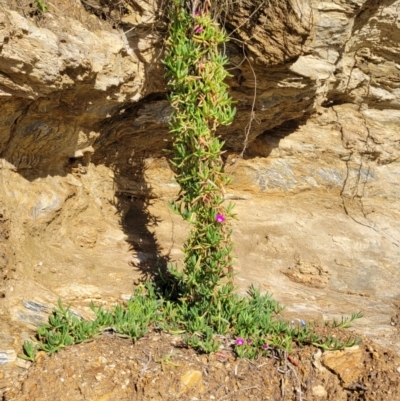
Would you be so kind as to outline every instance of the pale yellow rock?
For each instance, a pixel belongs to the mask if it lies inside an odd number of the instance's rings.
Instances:
[[[26,360],[19,358],[17,358],[16,362],[16,366],[17,366],[24,369],[29,369],[31,367],[32,363],[31,361]]]
[[[321,385],[317,385],[317,386],[312,387],[312,393],[314,396],[322,398],[327,396],[327,392],[325,388]]]
[[[341,351],[335,351],[327,352],[323,355],[322,360],[322,364],[327,368],[337,374],[343,383],[344,387],[347,387],[353,383],[357,382],[362,372],[363,367],[362,363],[363,359],[363,353],[359,347],[353,347],[352,349],[348,349]]]
[[[321,373],[326,373],[327,371],[327,370],[323,365],[321,362],[322,354],[322,352],[319,348],[313,356],[313,359],[312,363],[315,368]]]
[[[183,394],[190,391],[195,391],[198,393],[202,392],[204,389],[204,385],[202,376],[202,372],[201,372],[197,370],[191,370],[187,372],[181,377],[181,385],[180,394]]]
[[[288,277],[295,282],[304,284],[313,287],[319,288],[323,288],[328,284],[329,278],[331,274],[328,268],[322,265],[320,261],[309,261],[305,260],[298,255],[295,255],[296,264],[291,266],[287,269],[281,271]]]

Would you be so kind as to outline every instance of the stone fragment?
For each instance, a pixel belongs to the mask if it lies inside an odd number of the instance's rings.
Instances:
[[[29,369],[32,364],[32,362],[30,361],[19,358],[17,358],[16,363],[17,366],[24,369]]]
[[[302,76],[308,77],[314,80],[323,79],[321,80],[328,79],[333,74],[335,70],[335,66],[327,61],[321,59],[317,57],[311,56],[300,56],[294,64],[289,68],[294,72]]]
[[[39,302],[23,300],[22,302],[18,304],[12,309],[11,314],[12,320],[22,324],[27,327],[35,330],[38,326],[42,324],[47,322],[49,313],[50,315],[52,308],[48,305],[46,305]]]
[[[357,381],[358,381],[362,374],[363,363],[363,357],[361,349],[358,346],[347,349],[339,351],[333,351],[327,352],[323,355],[322,360],[322,364],[337,375],[343,383],[344,387],[346,388]]]
[[[282,270],[282,273],[289,277],[292,281],[303,284],[313,287],[318,288],[324,288],[328,283],[331,274],[329,270],[326,266],[322,265],[320,261],[306,261],[299,257],[301,256],[296,256],[296,265],[292,266],[285,270]]]
[[[35,364],[37,365],[41,365],[43,364],[45,359],[47,355],[45,351],[41,350],[43,351],[38,351],[35,356]]]
[[[202,374],[200,371],[196,370],[190,370],[184,374],[181,378],[181,387],[180,394],[183,394],[191,390],[196,390],[194,391],[201,392],[204,388]]]
[[[325,388],[321,385],[317,385],[317,386],[312,387],[312,392],[314,396],[319,397],[324,397],[324,399],[327,395],[327,392]]]
[[[16,358],[16,354],[14,350],[0,350],[0,365],[3,365],[11,362],[15,362]]]
[[[45,313],[47,314],[51,312],[52,309],[48,306],[38,302],[34,301],[24,300],[23,302],[23,306],[28,310],[33,311],[31,312]],[[41,264],[43,263],[41,262],[40,262]]]
[[[72,239],[76,245],[85,248],[93,248],[97,242],[98,234],[95,222],[89,220],[85,220],[79,219],[74,222],[74,229],[72,233]]]
[[[322,356],[322,352],[319,348],[316,353],[313,355],[313,359],[312,363],[315,368],[320,372],[323,373],[327,372],[327,369],[322,365],[321,360]]]

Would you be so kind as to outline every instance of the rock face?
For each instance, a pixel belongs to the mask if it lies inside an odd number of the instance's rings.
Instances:
[[[238,219],[233,225],[237,259],[238,284],[244,291],[253,281],[287,304],[287,314],[304,319],[337,316],[361,310],[366,314],[355,329],[400,352],[400,340],[394,318],[399,295],[400,217],[400,0],[272,0],[256,3],[242,0],[225,15],[225,23],[233,38],[225,50],[231,61],[230,91],[237,103],[238,113],[234,123],[220,131],[226,143],[226,169],[234,179],[226,197],[235,200]],[[188,228],[167,208],[167,200],[174,197],[178,189],[164,152],[169,110],[161,62],[165,32],[160,1],[125,0],[123,10],[114,2],[53,0],[44,15],[14,0],[0,7],[0,279],[0,367],[6,372],[0,375],[0,391],[13,374],[16,354],[35,326],[42,321],[60,296],[89,317],[88,300],[107,303],[129,296],[135,278],[168,259],[180,260],[180,246]]]

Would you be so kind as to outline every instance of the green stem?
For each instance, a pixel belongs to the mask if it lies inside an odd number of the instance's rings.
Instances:
[[[185,254],[183,272],[180,278],[183,283],[183,296],[189,299],[211,298],[224,277],[230,276],[233,262],[231,232],[227,221],[233,217],[232,212],[233,205],[224,206],[224,188],[230,181],[223,171],[223,165],[221,154],[223,143],[216,134],[217,126],[231,124],[235,114],[224,80],[229,75],[225,69],[227,59],[219,51],[219,45],[227,41],[227,36],[213,20],[209,14],[192,15],[185,8],[183,0],[174,0],[170,20],[170,35],[167,41],[167,49],[164,60],[168,78],[169,98],[174,111],[170,124],[170,131],[172,135],[173,156],[171,162],[175,169],[176,180],[180,186],[179,198],[173,202],[173,209],[191,224],[191,230],[183,248]]]

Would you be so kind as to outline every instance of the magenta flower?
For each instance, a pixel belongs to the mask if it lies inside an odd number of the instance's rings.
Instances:
[[[251,344],[252,342],[251,338],[250,340],[249,338],[247,341],[248,344]]]
[[[215,218],[216,222],[221,223],[222,223],[226,220],[224,216],[221,214],[217,214]]]
[[[203,32],[204,28],[201,26],[197,26],[194,31],[196,33],[194,34],[198,34],[202,32]]]
[[[196,10],[194,14],[196,16],[200,15],[201,14],[199,10]]]
[[[236,345],[240,346],[244,344],[245,342],[246,341],[242,338],[237,338],[236,341]]]
[[[264,351],[265,350],[269,349],[269,345],[268,344],[264,344],[263,347]]]

